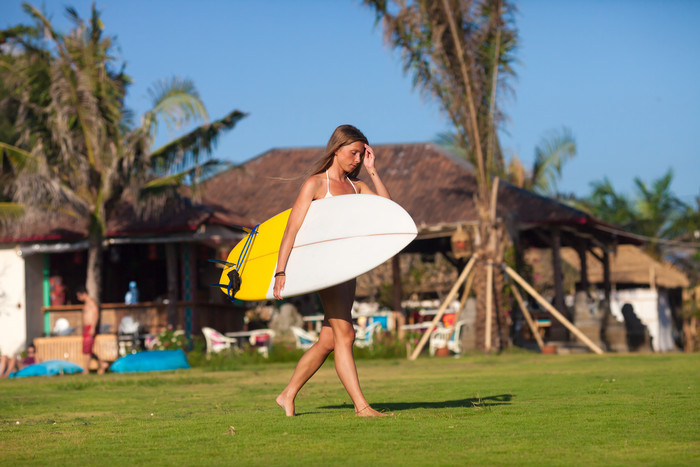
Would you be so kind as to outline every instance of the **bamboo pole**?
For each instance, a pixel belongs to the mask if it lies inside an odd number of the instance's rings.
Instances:
[[[491,349],[491,335],[492,321],[491,317],[492,313],[493,291],[493,266],[490,261],[487,265],[486,288],[486,301],[485,324],[485,344],[484,350],[488,353]]]
[[[538,329],[534,320],[530,314],[518,289],[516,284],[512,284],[511,290],[518,303],[535,338],[540,349],[541,350],[544,345],[541,337],[539,334]]]
[[[464,292],[460,301],[459,311],[461,312],[465,305],[472,287],[475,274],[470,274],[467,279]],[[452,330],[445,340],[449,342],[452,337],[452,334],[456,331],[456,326],[452,325]],[[456,324],[457,319],[454,323]]]
[[[571,323],[554,307],[550,304],[532,287],[519,275],[512,269],[508,266],[504,265],[506,273],[512,277],[519,284],[534,298],[568,329],[582,341],[593,351],[598,354],[603,354],[604,352],[577,328]]]
[[[464,307],[468,299],[472,286],[473,285],[474,275],[469,275],[463,294],[460,301],[460,309],[461,311]]]
[[[437,312],[429,327],[423,335],[416,348],[409,357],[410,360],[415,360],[422,350],[430,336],[430,335],[442,317],[449,304],[458,291],[460,286],[464,283],[472,269],[478,256],[474,254],[467,264],[455,283]]]

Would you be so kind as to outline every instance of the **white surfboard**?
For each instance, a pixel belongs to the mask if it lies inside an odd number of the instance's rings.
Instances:
[[[352,279],[378,266],[398,253],[417,236],[417,228],[409,214],[395,202],[379,196],[363,194],[337,196],[313,201],[298,233],[286,267],[286,281],[282,296],[289,297],[320,290]],[[250,243],[249,252],[238,268],[243,283],[235,298],[245,300],[273,299],[274,277],[280,240],[290,211],[285,211],[262,224]],[[241,241],[230,254],[228,261],[234,263],[239,260],[242,247],[248,238]],[[221,285],[228,284],[227,272],[233,268],[229,267],[223,271]]]

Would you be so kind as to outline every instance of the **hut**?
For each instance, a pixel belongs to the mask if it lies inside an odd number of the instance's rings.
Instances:
[[[215,326],[223,331],[240,329],[244,311],[227,303],[221,295],[214,293],[208,285],[217,280],[206,262],[220,243],[233,241],[241,237],[205,207],[184,199],[168,206],[164,215],[138,216],[131,203],[123,202],[115,217],[108,220],[103,259],[101,332],[112,335],[116,333],[123,317],[128,316],[140,324],[140,333],[156,333],[165,328],[168,322],[186,331],[197,333],[202,325]],[[67,216],[58,216],[44,222],[22,223],[0,229],[0,338],[7,349],[18,351],[37,338],[55,335],[56,324],[62,318],[68,322],[68,333],[79,339],[82,322],[81,305],[75,298],[75,290],[86,281],[87,226]],[[128,305],[123,302],[130,281],[136,281],[140,294],[139,303]],[[38,345],[37,350],[40,354],[45,350]]]
[[[403,253],[418,253],[425,257],[440,255],[457,268],[463,267],[470,254],[468,248],[470,241],[464,242],[468,249],[457,256],[453,250],[453,237],[460,232],[469,235],[478,218],[473,199],[477,187],[471,166],[434,143],[407,143],[374,145],[377,167],[394,200],[408,211],[418,226],[418,237]],[[600,258],[604,270],[609,272],[609,253],[615,245],[628,243],[637,244],[638,240],[618,228],[604,223],[583,212],[546,197],[540,196],[502,181],[498,189],[497,216],[504,221],[518,250],[530,247],[548,248],[553,251],[551,267],[554,272],[554,304],[561,312],[568,315],[564,302],[564,288],[561,279],[561,247],[572,247],[585,258],[585,253],[593,247],[601,247],[604,252]],[[321,147],[273,149],[237,167],[226,170],[209,179],[202,189],[203,202],[226,222],[251,227],[288,208],[293,204],[308,169],[324,154]],[[394,294],[393,309],[400,310],[400,272],[406,269],[399,254],[384,271],[390,271]],[[454,272],[442,274],[434,284],[438,287],[452,286]],[[553,326],[552,338],[567,339],[566,331]],[[581,283],[587,284],[586,263],[584,258]],[[388,282],[389,273],[385,272],[380,282]],[[606,297],[611,290],[606,276]]]

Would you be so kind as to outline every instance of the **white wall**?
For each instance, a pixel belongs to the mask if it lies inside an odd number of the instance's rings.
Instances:
[[[653,289],[626,289],[613,292],[611,296],[611,311],[618,321],[625,322],[621,310],[625,303],[631,304],[635,314],[647,328],[652,339],[652,347],[654,351],[661,352],[675,350],[672,332],[671,313],[666,292]]]
[[[13,246],[0,246],[0,348],[3,353],[13,354],[25,349],[27,330],[26,326],[25,279],[25,260],[17,255]]]

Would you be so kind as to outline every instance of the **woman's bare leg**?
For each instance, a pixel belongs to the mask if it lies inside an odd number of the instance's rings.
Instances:
[[[333,333],[329,326],[324,325],[319,335],[318,341],[306,351],[299,361],[291,378],[289,383],[276,399],[276,402],[284,409],[287,416],[295,416],[295,408],[294,401],[296,396],[305,383],[311,378],[324,362],[334,347]]]
[[[333,333],[335,354],[334,358],[336,371],[341,381],[354,404],[356,416],[381,416],[386,415],[372,409],[362,393],[353,356],[353,346],[355,335],[351,315],[351,310],[355,292],[355,279],[319,292],[326,318],[330,325]]]

